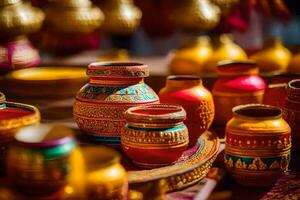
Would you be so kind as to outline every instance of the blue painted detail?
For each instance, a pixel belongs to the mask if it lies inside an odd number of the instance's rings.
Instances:
[[[254,158],[252,156],[251,158],[247,157],[242,157],[231,155],[227,153],[225,153],[225,157],[228,161],[231,158],[232,159],[234,163],[239,159],[243,162],[245,162],[247,164],[251,164],[253,162]],[[270,165],[275,161],[277,160],[279,163],[281,159],[281,156],[277,156],[279,157],[264,158],[260,158],[263,162],[269,166]],[[257,157],[259,157],[258,155]]]
[[[109,137],[97,136],[87,135],[87,137],[89,140],[98,144],[113,145],[119,145],[121,144],[121,140],[120,137]]]

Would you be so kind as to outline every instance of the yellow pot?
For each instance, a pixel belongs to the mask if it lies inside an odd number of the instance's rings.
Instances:
[[[227,123],[226,130],[225,157],[225,164],[227,168],[236,181],[243,185],[254,186],[269,186],[275,183],[278,178],[288,169],[290,159],[291,139],[291,129],[286,121],[282,118],[282,114],[280,108],[276,107],[259,104],[249,104],[235,107],[233,110],[234,115],[232,119]]]
[[[294,55],[293,56],[291,59],[288,67],[288,71],[292,73],[300,73],[300,53],[298,53]]]
[[[286,71],[288,65],[291,58],[291,54],[289,50],[282,45],[282,41],[280,39],[276,38],[272,39],[265,42],[264,48],[260,51],[251,56],[250,59],[258,64],[261,73],[262,72],[267,72],[278,73]]]
[[[174,55],[170,63],[169,67],[171,74],[186,75],[197,75],[201,72],[205,62],[212,55],[213,51],[211,46],[209,42],[210,41],[208,37],[206,36],[201,36],[197,38],[192,38],[184,42],[184,44],[179,49],[175,51]]]
[[[217,69],[217,63],[224,60],[244,61],[248,59],[248,58],[244,50],[235,43],[234,42],[232,36],[229,34],[222,34],[219,38],[214,38],[213,43],[213,53],[212,55],[204,64],[203,72],[210,73],[216,73]]]

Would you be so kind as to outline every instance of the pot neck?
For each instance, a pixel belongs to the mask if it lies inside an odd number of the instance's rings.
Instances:
[[[300,102],[300,79],[296,79],[294,80],[293,80],[288,83],[288,87],[287,92],[288,99],[298,102]]]
[[[112,78],[102,77],[104,78],[96,77],[91,77],[89,81],[90,85],[97,86],[127,86],[139,84],[144,82],[144,78]]]
[[[199,78],[195,79],[186,77],[187,78],[178,78],[174,77],[176,78],[168,78],[166,82],[167,87],[168,87],[185,88],[197,86],[202,85],[202,81],[201,78]]]

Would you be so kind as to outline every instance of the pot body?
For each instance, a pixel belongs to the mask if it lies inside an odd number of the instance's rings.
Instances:
[[[257,67],[253,64],[246,62],[230,62],[218,66],[219,76],[213,87],[212,92],[214,100],[216,112],[214,123],[218,125],[225,125],[232,117],[232,108],[239,105],[253,103],[262,103],[264,91],[266,87],[264,80],[258,76],[258,71]]]
[[[29,105],[10,102],[6,102],[5,104],[0,105],[0,114],[1,118],[0,123],[0,136],[1,140],[0,145],[0,174],[2,175],[6,173],[5,167],[6,169],[7,152],[9,147],[13,140],[14,135],[18,129],[19,129],[25,126],[37,124],[40,122],[40,114],[37,108],[34,107]]]
[[[104,144],[119,145],[120,143],[120,136],[124,129],[125,123],[124,112],[131,107],[145,104],[158,103],[159,101],[158,97],[154,91],[147,85],[143,82],[143,78],[148,72],[148,68],[146,65],[138,64],[130,64],[117,62],[106,66],[97,66],[95,67],[92,63],[88,68],[88,73],[90,77],[90,82],[83,86],[77,94],[76,97],[73,114],[76,122],[80,129],[85,132],[92,141]],[[94,73],[96,77],[91,77]],[[108,63],[103,62],[104,65]]]
[[[297,153],[300,149],[299,144],[300,146],[300,133],[299,135],[300,127],[299,123],[300,117],[300,92],[299,94],[300,88],[300,83],[299,79],[294,79],[296,80],[291,81],[288,83],[287,92],[287,97],[285,101],[285,103],[283,107],[283,115],[284,119],[288,122],[292,130],[292,134],[293,148]]]
[[[180,48],[174,52],[174,56],[172,58],[170,62],[169,67],[171,74],[186,75],[197,75],[201,73],[204,66],[205,61],[209,59],[209,57],[213,55],[213,50],[209,42],[210,42],[208,37],[204,36],[201,36],[197,38],[192,38],[184,42],[184,43],[181,48]]]
[[[282,108],[283,108],[286,100],[287,94],[287,89],[286,91],[287,84],[285,83],[282,83],[278,84],[269,84],[266,90],[265,91],[263,98],[263,103],[269,105],[276,106]]]
[[[257,109],[251,111],[252,115],[256,113],[259,117],[252,116],[251,118],[245,118],[242,116],[235,116],[227,123],[226,130],[225,159],[225,164],[227,168],[236,181],[242,185],[255,186],[268,186],[274,184],[276,181],[288,168],[290,157],[291,139],[290,128],[286,121],[280,116],[276,118],[260,118],[264,111]],[[276,108],[280,113],[280,109]]]
[[[71,160],[73,150],[75,150],[76,146],[75,140],[69,135],[63,136],[68,132],[72,132],[66,127],[58,126],[50,131],[51,135],[47,136],[44,135],[44,131],[48,129],[49,125],[40,125],[38,126],[31,126],[21,129],[16,133],[14,142],[9,151],[7,161],[7,167],[8,179],[13,187],[24,194],[37,195],[48,195],[58,191],[64,187],[68,182],[68,178],[71,172],[72,168],[70,164],[70,158]],[[45,136],[44,139],[49,141],[35,141],[39,139],[38,135]],[[26,138],[30,136],[32,137],[30,139]]]
[[[182,106],[185,110],[187,114],[187,118],[184,122],[188,128],[189,134],[189,146],[195,145],[197,141],[201,134],[205,132],[211,126],[215,113],[215,109],[212,94],[203,86],[200,78],[196,76],[169,76],[167,80],[166,86],[160,90],[159,95],[161,103],[167,103],[178,104]]]
[[[17,39],[11,41],[5,42],[0,45],[0,73],[4,73],[9,71],[13,69],[17,69],[37,66],[40,62],[40,56],[38,52],[31,44],[26,38],[15,38]]]
[[[126,155],[137,165],[143,168],[152,168],[159,167],[171,164],[178,160],[187,148],[189,140],[187,127],[183,123],[183,119],[176,120],[172,117],[181,115],[180,113],[176,116],[171,113],[167,113],[161,118],[157,120],[156,116],[159,116],[165,109],[167,104],[153,104],[153,105],[134,107],[125,112],[127,122],[124,134],[121,135],[122,148]],[[139,113],[132,112],[131,114],[127,114],[134,109],[140,109],[140,107],[147,107],[144,110],[150,111],[150,115],[149,112],[142,116],[145,120],[138,118]],[[181,108],[180,108],[183,112],[185,111]],[[154,118],[152,114],[156,115]]]

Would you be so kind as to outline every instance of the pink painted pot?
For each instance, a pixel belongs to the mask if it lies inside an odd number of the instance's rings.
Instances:
[[[18,37],[18,39],[0,44],[0,73],[4,73],[9,71],[13,69],[17,69],[36,66],[40,63],[40,57],[38,52],[25,37],[20,39]]]

